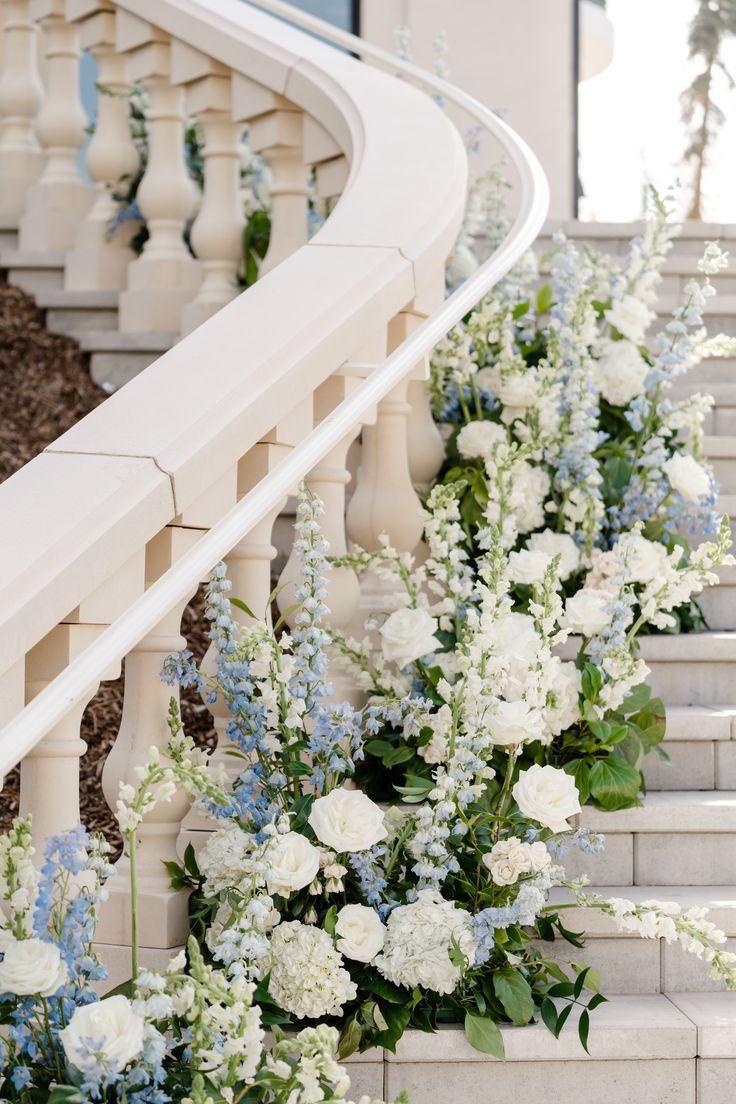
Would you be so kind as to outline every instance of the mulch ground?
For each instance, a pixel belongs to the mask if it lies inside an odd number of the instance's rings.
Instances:
[[[84,354],[72,339],[49,333],[32,299],[21,291],[0,282],[0,482],[10,476],[104,400],[107,394],[90,379]],[[82,821],[92,830],[103,832],[117,851],[121,845],[115,822],[102,793],[101,776],[104,763],[120,725],[125,674],[120,679],[103,684],[85,712],[80,734],[89,747],[81,762],[80,796]],[[182,712],[186,730],[200,743],[212,746],[214,739],[211,716],[195,693],[188,691],[182,693]],[[203,655],[207,645],[206,627],[203,623],[203,595],[201,591],[185,611],[181,630],[197,659]],[[0,795],[0,831],[5,831],[18,811],[19,779],[17,770],[7,777]]]

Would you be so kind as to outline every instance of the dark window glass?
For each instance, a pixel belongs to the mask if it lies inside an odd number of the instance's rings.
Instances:
[[[360,29],[355,25],[358,5],[355,0],[289,0],[293,5],[309,13],[334,24],[342,29],[358,33]]]

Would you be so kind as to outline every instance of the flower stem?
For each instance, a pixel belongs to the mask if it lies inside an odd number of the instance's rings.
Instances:
[[[137,870],[137,839],[135,830],[128,833],[130,880],[130,886],[131,898],[130,902],[131,928],[131,975],[133,980],[137,980],[139,969],[138,924],[138,893]]]

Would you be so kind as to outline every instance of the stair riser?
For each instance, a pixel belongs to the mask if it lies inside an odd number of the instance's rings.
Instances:
[[[18,238],[17,231],[11,230],[0,230],[0,251],[9,250],[16,250]]]
[[[700,791],[715,790],[736,791],[736,741],[665,741],[662,745],[670,757],[670,762],[663,761],[655,752],[647,756],[642,768],[648,791]]]
[[[115,330],[117,326],[117,309],[96,309],[84,310],[48,309],[46,313],[46,327],[50,332],[66,335],[70,335],[78,331],[101,330]]]
[[[728,336],[736,336],[736,315],[732,314],[705,314],[704,319],[709,335],[714,336],[718,334],[724,334]],[[673,317],[670,313],[658,313],[648,332],[650,337],[660,332]]]
[[[661,697],[668,705],[707,705],[718,702],[730,702],[736,684],[736,661],[703,661],[691,660],[683,662],[646,660],[651,671],[648,680],[654,695]]]
[[[161,356],[161,352],[143,352],[109,353],[91,353],[90,368],[90,374],[94,382],[113,390],[117,390],[136,376]]]
[[[719,485],[721,492],[727,494],[732,494],[736,493],[736,457],[728,457],[719,456],[717,457],[709,457],[709,462],[713,469],[715,477]]]
[[[48,268],[38,269],[27,268],[17,269],[10,268],[8,272],[8,282],[31,295],[35,295],[39,292],[62,289],[64,276],[63,269]]]
[[[736,1075],[736,1062],[732,1059],[697,1059],[698,1104],[733,1104],[733,1088]]]
[[[717,586],[708,588],[695,598],[698,603],[705,617],[709,628],[715,630],[736,630],[736,587],[729,585],[722,584]]]
[[[696,365],[682,378],[687,380],[692,386],[693,391],[707,391],[709,383],[736,383],[736,365],[733,358],[723,358],[713,357],[702,361]]]
[[[684,288],[690,280],[698,278],[694,273],[686,273],[670,272],[665,274],[659,287],[660,294],[679,298],[683,296]],[[710,279],[720,295],[736,294],[736,274],[727,272]],[[678,262],[674,261],[673,266]]]
[[[714,886],[733,885],[736,881],[736,833],[721,832],[617,833],[609,831],[606,835],[606,848],[601,854],[589,855],[574,851],[564,858],[565,868],[570,876],[588,875],[591,884],[618,886],[634,885],[653,886]]]

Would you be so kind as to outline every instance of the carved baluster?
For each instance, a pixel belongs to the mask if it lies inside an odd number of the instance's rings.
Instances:
[[[35,131],[34,122],[42,102],[43,90],[37,66],[38,29],[31,21],[29,14],[30,0],[3,0],[3,71],[0,81],[0,213],[5,216],[18,217],[25,211],[29,188],[37,179],[43,166],[43,154]]]
[[[259,276],[264,276],[299,248],[307,241],[308,225],[307,221],[308,205],[307,169],[304,161],[302,126],[303,118],[301,110],[285,98],[267,90],[244,77],[233,77],[233,115],[237,120],[249,121],[248,144],[252,150],[264,156],[271,171],[271,233],[268,249],[260,268]]]
[[[167,36],[135,17],[121,11],[117,14],[117,45],[119,50],[130,50],[129,75],[132,81],[142,83],[149,97],[148,126],[148,160],[144,176],[137,193],[138,204],[147,224],[149,235],[141,256],[129,265],[127,289],[120,296],[119,329],[128,332],[179,332],[181,308],[195,296],[201,280],[201,267],[191,255],[183,239],[186,221],[196,204],[197,189],[187,170],[184,153],[185,119],[183,88],[170,84],[171,49]]]
[[[419,378],[410,379],[407,397],[411,410],[408,420],[408,447],[410,472],[413,482],[423,490],[428,489],[441,466],[445,456],[444,442],[432,415],[428,393],[429,365],[428,358],[418,370]],[[389,346],[395,348],[424,321],[427,315],[441,306],[445,295],[444,272],[440,272],[421,295],[411,309],[401,313],[389,325]]]
[[[123,177],[134,178],[139,166],[139,155],[130,132],[126,57],[115,52],[115,15],[110,11],[100,11],[80,23],[81,46],[89,50],[97,62],[99,91],[97,116],[93,135],[86,153],[86,168],[95,185],[95,198],[92,208],[78,228],[73,249],[66,258],[65,287],[70,290],[115,290],[125,288],[128,264],[135,258],[129,243],[141,225],[135,219],[124,222],[111,234],[110,227],[117,210],[112,193]]]
[[[87,119],[79,98],[79,28],[65,19],[64,0],[33,0],[32,13],[41,23],[45,46],[45,77],[46,91],[36,128],[45,156],[44,166],[38,181],[29,190],[24,214],[19,221],[19,246],[21,250],[40,251],[66,251],[72,247],[79,224],[86,215],[93,199],[93,191],[81,178],[77,163],[79,152],[84,142]]]
[[[172,46],[172,81],[186,85],[186,102],[189,115],[197,119],[203,131],[204,185],[202,204],[191,229],[192,246],[202,267],[202,283],[193,301],[183,307],[181,332],[189,333],[238,294],[237,277],[243,249],[244,213],[240,197],[240,149],[243,125],[233,122],[231,115],[231,92],[229,70],[191,48],[175,42]]]

